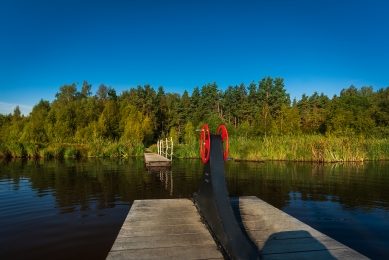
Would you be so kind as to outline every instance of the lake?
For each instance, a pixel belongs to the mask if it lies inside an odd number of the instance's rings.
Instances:
[[[147,199],[190,198],[199,188],[203,165],[200,160],[174,160],[172,171],[158,172],[147,172],[144,167],[144,161],[140,158],[118,159],[101,159],[84,158],[80,159],[48,160],[0,160],[0,259],[105,259],[134,200]],[[261,163],[228,161],[225,166],[227,183],[230,196],[256,196],[353,249],[373,259],[389,258],[389,162],[374,162],[339,164],[327,164],[284,162],[269,162]]]

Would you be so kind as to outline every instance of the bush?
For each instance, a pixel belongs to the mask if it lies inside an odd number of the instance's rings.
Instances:
[[[28,157],[32,158],[36,158],[40,157],[40,155],[41,145],[32,143],[28,143],[30,144],[26,144],[25,146],[27,154]]]
[[[23,157],[27,156],[27,153],[22,143],[17,142],[13,142],[8,145],[8,149],[10,156],[15,157]]]
[[[67,147],[69,148],[65,149],[64,156],[67,157],[78,157],[80,156],[80,152],[74,147]]]

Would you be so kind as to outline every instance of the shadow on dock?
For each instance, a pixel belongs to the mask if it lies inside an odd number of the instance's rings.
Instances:
[[[351,256],[345,258],[345,255],[339,256],[339,253],[344,253],[341,247],[340,249],[335,248],[331,249],[323,244],[316,238],[312,236],[309,232],[302,230],[296,230],[292,231],[286,231],[273,233],[264,243],[258,240],[257,245],[260,250],[261,258],[265,260],[270,259],[324,259],[328,260],[337,259],[356,259]],[[335,250],[339,252],[334,252],[338,257],[333,256],[331,252]]]
[[[320,255],[319,259],[337,259],[328,252],[328,248],[313,237],[312,237],[310,233],[304,230],[285,231],[273,233],[268,237],[266,241],[260,240],[255,240],[255,237],[250,237],[247,232],[244,226],[240,210],[239,197],[231,197],[230,200],[231,206],[236,219],[243,233],[247,240],[251,241],[254,246],[257,247],[260,253],[261,259],[311,259],[316,256]],[[308,250],[306,244],[308,244],[314,252],[314,256],[313,256],[311,252],[300,252]],[[322,250],[324,252],[315,252]],[[300,246],[302,242],[305,242]]]
[[[231,197],[230,201],[234,214],[240,227],[255,245],[259,250],[261,259],[267,260],[272,259],[353,259],[369,259],[364,256],[335,240],[316,230],[302,222],[279,210],[270,205],[265,202],[254,197]]]

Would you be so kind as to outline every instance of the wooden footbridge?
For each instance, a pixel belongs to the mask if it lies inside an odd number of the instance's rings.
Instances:
[[[143,200],[135,200],[130,211],[107,257],[108,260],[129,259],[367,259],[366,257],[287,214],[256,197],[249,197],[229,198],[226,186],[223,160],[226,160],[228,151],[228,137],[226,129],[221,126],[217,135],[210,135],[208,128],[205,124],[201,134],[201,158],[204,163],[203,175],[199,191],[193,195],[193,199]]]
[[[170,160],[162,156],[155,153],[150,152],[146,152],[145,154],[144,152],[144,157],[146,168],[157,167],[171,167],[172,163],[172,160]]]
[[[171,137],[169,141],[167,137],[166,140],[159,140],[157,144],[157,146],[158,154],[152,152],[148,150],[144,153],[144,158],[146,169],[155,171],[156,170],[166,170],[164,169],[169,168],[172,166],[173,147],[173,141]]]

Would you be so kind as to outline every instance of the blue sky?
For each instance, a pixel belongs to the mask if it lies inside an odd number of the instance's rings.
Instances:
[[[77,82],[80,89],[84,79],[92,84],[93,94],[101,83],[116,89],[117,93],[139,85],[149,84],[156,89],[162,85],[166,92],[182,93],[186,88],[190,95],[195,85],[200,87],[210,82],[217,82],[219,88],[224,89],[229,85],[249,84],[253,79],[256,83],[267,75],[284,78],[286,91],[298,99],[304,94],[311,95],[314,91],[323,92],[330,97],[351,85],[358,87],[372,86],[376,89],[389,87],[389,0],[366,1],[354,0],[311,0],[205,1],[168,1],[114,1],[90,1],[0,0],[0,113],[10,113],[18,104],[24,114],[28,114],[41,98],[52,101],[62,85]]]

